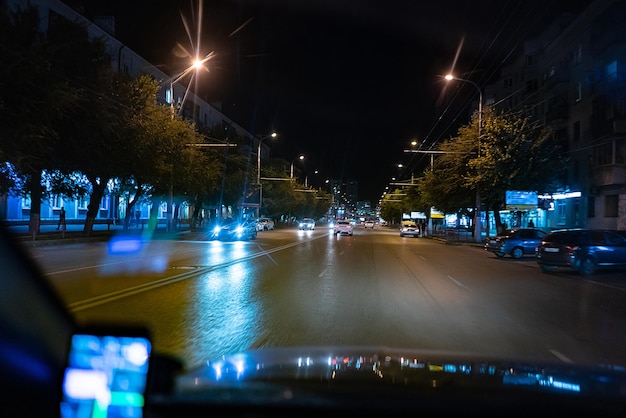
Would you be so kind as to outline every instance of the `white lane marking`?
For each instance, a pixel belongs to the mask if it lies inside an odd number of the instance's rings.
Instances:
[[[469,290],[469,288],[458,281],[451,276],[447,276],[449,280],[450,280],[458,286],[466,289]]]
[[[71,312],[77,312],[140,293],[177,282],[183,280],[200,277],[202,274],[266,255],[308,242],[325,236],[328,234],[302,241],[298,241],[238,258],[217,265],[209,266],[198,266],[195,270],[191,270],[177,275],[167,277],[154,281],[127,288],[68,304],[67,307]]]
[[[558,351],[557,350],[549,349],[551,350],[547,350],[550,352],[562,361],[566,363],[573,363],[572,360],[567,357]]]
[[[265,254],[267,255],[267,256],[275,265],[279,265],[278,264],[275,260],[270,254],[269,252]],[[262,247],[259,245],[256,246],[262,251],[264,251]]]

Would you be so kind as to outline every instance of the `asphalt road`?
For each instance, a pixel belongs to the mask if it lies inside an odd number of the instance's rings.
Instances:
[[[79,322],[100,321],[134,321],[150,326],[157,351],[178,356],[189,366],[226,353],[267,346],[332,345],[381,345],[403,348],[431,349],[568,362],[626,362],[626,281],[622,280],[623,272],[602,272],[585,279],[573,273],[542,274],[531,255],[519,260],[497,258],[476,245],[450,245],[435,239],[400,237],[396,229],[357,227],[353,236],[335,236],[323,227],[310,232],[287,229],[260,232],[256,240],[241,242],[208,241],[202,234],[184,234],[175,239],[153,240],[137,235],[107,242],[72,243],[64,245],[27,247]]]

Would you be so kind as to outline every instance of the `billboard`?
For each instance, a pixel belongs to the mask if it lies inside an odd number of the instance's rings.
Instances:
[[[511,210],[526,210],[537,209],[538,203],[538,196],[537,192],[531,191],[524,191],[508,190],[506,192],[505,199],[506,209]]]

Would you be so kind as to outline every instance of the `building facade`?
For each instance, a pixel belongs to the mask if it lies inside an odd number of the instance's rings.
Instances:
[[[103,40],[115,70],[133,77],[143,74],[148,74],[158,81],[161,87],[157,99],[161,104],[174,106],[183,118],[192,119],[199,128],[211,128],[217,126],[227,126],[232,135],[243,139],[237,152],[256,153],[260,148],[264,159],[268,156],[267,145],[260,142],[260,138],[250,133],[244,128],[221,112],[218,104],[209,104],[196,95],[178,80],[180,74],[168,75],[133,51],[115,37],[115,17],[101,17],[95,22],[90,21],[73,8],[58,0],[29,0],[28,4],[38,8],[40,16],[40,29],[44,34],[57,19],[65,19],[87,28],[90,37]],[[42,204],[40,217],[41,221],[57,219],[62,206],[67,210],[67,219],[86,219],[87,201],[63,198],[58,196]],[[30,218],[30,199],[16,196],[0,196],[0,218],[12,221],[24,221]],[[118,196],[112,193],[113,188],[109,187],[100,205],[100,210],[96,219],[118,220],[125,217],[128,204],[128,196]],[[26,7],[26,2],[19,0],[6,0],[3,5],[14,11]],[[183,219],[189,219],[192,209],[184,202],[175,212]],[[150,209],[146,204],[139,207],[132,217],[142,219],[149,217]],[[158,210],[158,219],[165,220],[168,211],[165,201]],[[217,213],[224,213],[224,216],[232,216],[233,208],[214,208]]]
[[[622,29],[626,16],[626,2],[614,0],[598,0],[593,2],[578,16],[565,14],[558,18],[537,37],[525,42],[522,54],[503,67],[497,82],[487,87],[486,91],[496,109],[504,111],[523,111],[551,129],[564,147],[568,165],[567,174],[555,189],[539,195],[537,207],[528,209],[523,217],[534,220],[535,225],[547,228],[580,227],[626,229],[626,53],[626,32]]]

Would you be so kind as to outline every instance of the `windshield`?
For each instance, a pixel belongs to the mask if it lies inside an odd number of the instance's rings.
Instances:
[[[1,3],[4,83],[0,83],[0,217],[68,315],[71,325],[47,326],[46,309],[32,307],[21,286],[3,293],[12,329],[27,328],[23,341],[38,341],[34,353],[55,347],[53,358],[65,360],[69,330],[93,324],[144,325],[150,332],[142,354],[170,356],[199,382],[217,384],[221,376],[238,377],[238,353],[269,351],[303,368],[310,350],[327,379],[357,375],[363,369],[383,380],[419,370],[417,381],[454,385],[449,376],[483,376],[488,367],[422,360],[420,353],[514,360],[524,364],[598,367],[626,371],[626,254],[625,136],[623,2],[613,0],[554,2],[437,2],[272,0],[202,1],[37,1]],[[543,234],[579,228],[614,231],[610,247],[578,253],[579,235]],[[252,369],[264,378],[275,375],[258,363]],[[515,374],[498,362],[499,376]],[[7,359],[15,351],[0,344]],[[299,356],[283,349],[303,350]]]

